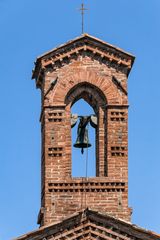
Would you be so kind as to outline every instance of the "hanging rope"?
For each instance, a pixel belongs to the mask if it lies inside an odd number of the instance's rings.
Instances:
[[[87,145],[86,158],[86,170],[85,181],[84,185],[85,183],[85,210],[87,207],[87,193],[86,188],[87,190],[88,175],[88,143],[87,141]],[[89,123],[87,126],[87,139],[90,139],[88,137],[89,127]]]

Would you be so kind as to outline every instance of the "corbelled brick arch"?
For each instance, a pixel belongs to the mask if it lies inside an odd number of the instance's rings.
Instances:
[[[71,103],[71,105],[72,105],[81,98],[85,98],[83,99],[94,109],[95,113],[97,113],[100,106],[104,111],[106,109],[107,105],[107,101],[106,97],[102,91],[96,86],[86,81],[87,82],[83,82],[79,83],[69,90],[69,91],[65,97],[65,104],[67,105]]]

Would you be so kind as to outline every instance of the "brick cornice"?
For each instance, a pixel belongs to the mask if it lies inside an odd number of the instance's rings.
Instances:
[[[141,228],[128,222],[118,219],[107,214],[100,213],[90,209],[86,209],[86,210],[76,213],[69,217],[64,219],[64,220],[41,228],[36,231],[26,234],[14,240],[36,240],[47,239],[45,240],[54,239],[58,240],[63,239],[71,239],[73,240],[78,239],[82,239],[80,238],[86,239],[86,237],[90,236],[94,239],[100,238],[106,240],[110,239],[110,240],[114,239],[129,240],[131,239],[136,240],[160,240],[160,235],[150,231]]]
[[[35,63],[35,68],[33,72],[32,78],[37,80],[36,81],[37,87],[40,87],[40,81],[42,80],[42,76],[43,72],[49,68],[49,69],[53,69],[57,67],[57,65],[59,66],[63,66],[63,64],[69,61],[74,57],[74,58],[82,54],[83,56],[84,54],[88,55],[92,54],[92,57],[96,57],[97,58],[103,62],[103,64],[109,65],[121,71],[125,71],[127,75],[128,75],[134,62],[135,57],[128,53],[127,53],[120,49],[96,38],[91,36],[87,34],[85,34],[80,37],[69,42],[42,55],[42,56],[38,57]]]

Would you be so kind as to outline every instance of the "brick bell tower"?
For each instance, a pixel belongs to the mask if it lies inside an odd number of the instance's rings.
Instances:
[[[38,219],[38,223],[42,226],[59,221],[72,214],[88,207],[94,210],[110,214],[111,215],[129,221],[131,216],[131,210],[128,206],[128,106],[127,79],[134,61],[134,57],[120,49],[87,34],[84,34],[79,37],[57,48],[52,50],[37,58],[32,78],[36,80],[36,86],[41,89],[41,115],[40,119],[41,123],[42,147],[41,162],[41,174],[42,178],[41,189],[41,207]],[[82,97],[94,110],[97,118],[96,137],[96,177],[92,178],[73,178],[71,173],[72,161],[71,117],[71,106]]]

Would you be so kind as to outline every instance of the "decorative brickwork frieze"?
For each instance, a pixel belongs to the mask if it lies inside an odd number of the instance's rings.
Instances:
[[[89,182],[90,181],[79,181],[79,182],[74,180],[74,181],[71,182],[51,183],[48,184],[49,188],[49,192],[116,192],[125,191],[125,183],[123,182],[97,182],[93,180]]]
[[[115,157],[114,156],[124,157],[126,153],[125,150],[126,152],[126,148],[122,146],[112,146],[111,149],[111,156]]]

